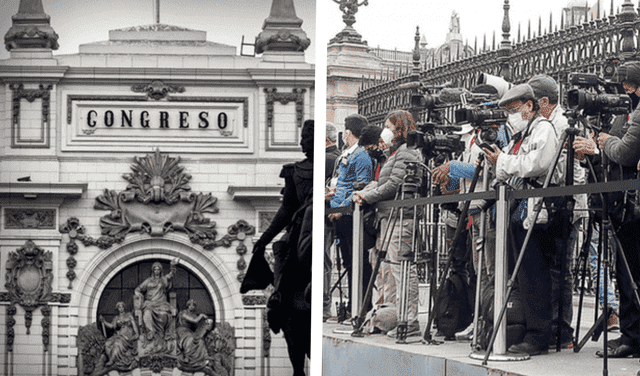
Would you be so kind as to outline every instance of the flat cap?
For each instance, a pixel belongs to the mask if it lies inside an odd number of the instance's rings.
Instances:
[[[627,62],[618,67],[616,74],[616,81],[619,83],[630,83],[637,86],[640,85],[640,62]]]
[[[558,86],[556,82],[552,77],[545,75],[537,75],[532,78],[527,82],[533,90],[536,99],[547,97],[551,103],[557,103],[558,97]]]
[[[506,92],[500,101],[499,104],[500,107],[505,107],[509,104],[516,101],[520,101],[535,100],[535,96],[533,90],[529,84],[520,84],[513,87]]]

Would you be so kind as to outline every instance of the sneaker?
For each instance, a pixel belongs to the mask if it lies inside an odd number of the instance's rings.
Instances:
[[[609,314],[607,329],[609,331],[614,331],[619,329],[618,322],[618,317],[616,313],[612,311],[611,310],[610,316]]]
[[[455,332],[455,337],[454,339],[459,341],[472,340],[473,336],[473,331],[474,327],[473,326],[473,321],[467,328],[460,332],[456,333]]]
[[[416,336],[420,336],[421,334],[420,328],[418,323],[416,322],[408,325],[407,330],[407,337]],[[387,337],[397,338],[397,327],[387,332]]]

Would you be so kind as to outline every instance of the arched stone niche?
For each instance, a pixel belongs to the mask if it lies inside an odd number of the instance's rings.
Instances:
[[[234,309],[242,307],[241,296],[238,292],[239,286],[237,280],[224,264],[221,258],[212,251],[204,251],[198,246],[194,246],[183,236],[172,234],[168,234],[161,238],[150,238],[144,235],[131,235],[122,243],[112,249],[100,252],[93,257],[91,262],[86,266],[77,286],[78,294],[73,294],[71,305],[78,307],[78,326],[83,326],[97,321],[96,312],[99,299],[110,280],[121,270],[130,265],[143,260],[171,260],[178,257],[181,265],[189,269],[203,282],[213,301],[217,322],[228,322],[236,328]]]

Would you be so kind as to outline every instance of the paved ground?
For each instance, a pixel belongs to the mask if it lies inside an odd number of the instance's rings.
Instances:
[[[596,351],[602,349],[603,335],[597,343],[589,340],[578,354],[571,349],[556,352],[554,348],[546,355],[533,357],[529,360],[505,362],[490,361],[487,366],[482,366],[481,361],[470,358],[470,342],[446,342],[440,345],[426,345],[416,342],[409,344],[396,344],[395,340],[382,335],[374,335],[364,338],[354,338],[347,334],[335,333],[336,329],[343,330],[350,327],[340,324],[325,324],[323,328],[323,363],[326,375],[372,376],[377,375],[448,375],[529,375],[533,376],[584,375],[603,375],[603,359],[595,356]],[[640,368],[639,359],[609,359],[607,375],[614,376],[636,375]],[[580,337],[584,337],[585,333],[593,324],[594,317],[593,306],[593,297],[586,297],[584,305],[583,317],[580,327]],[[576,324],[578,297],[574,295],[574,329]],[[426,313],[422,312],[420,319],[422,326],[426,325]],[[609,332],[609,339],[619,337],[619,331]]]

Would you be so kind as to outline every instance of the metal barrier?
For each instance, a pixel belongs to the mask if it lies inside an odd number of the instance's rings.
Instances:
[[[378,208],[409,207],[424,205],[435,205],[481,199],[490,200],[496,199],[496,249],[494,315],[494,322],[498,319],[498,315],[505,301],[506,283],[509,278],[507,266],[507,230],[509,223],[509,208],[513,199],[524,199],[532,197],[548,197],[569,196],[581,193],[587,194],[613,192],[625,190],[640,190],[640,180],[634,179],[629,180],[595,183],[575,186],[557,187],[521,190],[513,190],[504,185],[500,185],[498,191],[492,191],[429,197],[414,199],[384,201],[378,204]],[[362,247],[363,219],[359,206],[345,208],[329,209],[325,213],[340,212],[344,214],[351,212],[354,216],[352,275],[353,280],[352,287],[352,312],[359,312],[362,295],[362,271],[361,267],[364,254]],[[506,323],[504,319],[499,328],[493,350],[494,355],[503,355],[507,353],[506,342]],[[445,242],[439,243],[437,247],[443,247]],[[429,221],[422,224],[427,225]]]

